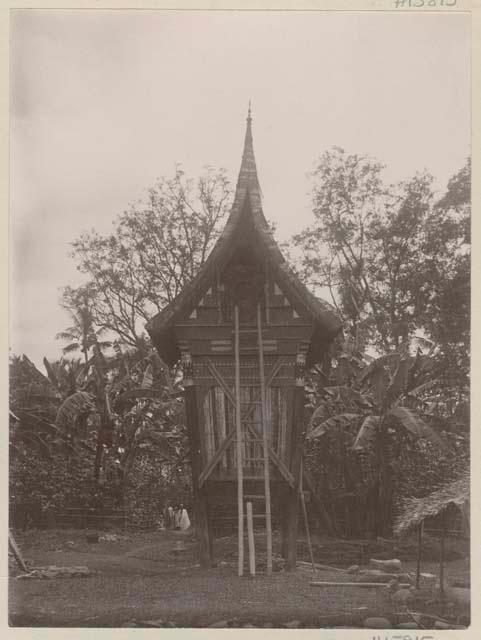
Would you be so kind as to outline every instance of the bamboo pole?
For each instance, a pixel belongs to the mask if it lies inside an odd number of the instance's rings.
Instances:
[[[234,305],[235,327],[235,398],[236,406],[235,410],[236,426],[236,443],[237,465],[237,486],[238,508],[238,575],[243,576],[244,560],[244,536],[243,491],[243,467],[242,444],[241,410],[240,399],[240,359],[239,336],[239,313],[238,306]]]
[[[418,539],[417,558],[416,581],[416,588],[419,589],[420,581],[421,558],[422,550],[422,540],[424,524],[424,520],[422,520],[419,525],[418,530]]]
[[[247,523],[248,544],[249,560],[249,572],[251,576],[255,576],[256,571],[255,562],[255,550],[254,539],[253,520],[252,505],[251,501],[246,503]]]
[[[264,474],[265,494],[266,539],[267,544],[266,554],[267,552],[266,570],[268,576],[272,573],[272,534],[271,511],[270,477],[269,468],[269,460],[267,424],[267,416],[264,361],[262,329],[261,306],[259,302],[257,305],[257,323],[260,377],[261,395],[261,414],[263,442]]]
[[[312,546],[309,525],[307,512],[303,490],[302,482],[303,472],[302,462],[301,464],[300,471],[300,496],[303,513],[306,535],[313,573],[313,577],[315,574],[315,565]]]
[[[444,603],[445,601],[444,578],[444,567],[445,545],[445,531],[446,525],[445,510],[442,511],[441,518],[441,528],[440,561],[440,594],[441,602]]]
[[[19,548],[11,531],[9,530],[8,534],[8,538],[9,548],[12,552],[17,563],[24,572],[28,572],[28,569]]]

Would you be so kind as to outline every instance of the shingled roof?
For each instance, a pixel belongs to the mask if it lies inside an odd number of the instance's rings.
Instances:
[[[331,305],[313,295],[294,273],[287,263],[274,239],[262,209],[261,194],[253,147],[251,107],[249,107],[242,160],[237,182],[234,200],[229,217],[223,230],[209,256],[194,279],[186,286],[176,298],[146,324],[146,329],[163,358],[171,365],[179,356],[175,342],[173,328],[176,318],[180,317],[204,295],[217,271],[224,267],[232,253],[240,227],[245,224],[248,216],[259,244],[273,274],[285,288],[286,294],[291,296],[308,313],[316,327],[317,341],[323,344],[330,341],[341,329],[341,324]]]

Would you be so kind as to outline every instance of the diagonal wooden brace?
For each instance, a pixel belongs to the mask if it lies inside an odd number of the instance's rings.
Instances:
[[[235,431],[231,431],[223,441],[213,457],[206,466],[199,476],[199,488],[203,485],[220,461],[228,447],[232,442],[235,436]],[[211,361],[207,359],[207,365],[211,373],[223,390],[230,403],[235,409],[235,399],[231,390],[227,385],[219,372]],[[293,486],[294,479],[290,472],[274,451],[269,446],[269,455],[276,466],[289,484]],[[266,380],[266,386],[271,383],[284,363],[283,359],[279,358],[273,366]],[[247,408],[242,417],[243,422],[248,418],[254,409],[254,405]],[[248,425],[254,436],[259,437],[252,425]],[[254,404],[260,397],[260,392],[253,401]]]
[[[223,441],[213,457],[209,462],[201,473],[199,477],[199,488],[203,485],[219,462],[227,449],[234,439],[236,431],[232,430]]]
[[[294,488],[295,484],[295,480],[293,475],[288,468],[281,459],[269,445],[268,450],[269,457],[278,469],[281,474],[291,487]],[[253,426],[249,424],[248,428],[252,435],[258,438],[259,434]]]

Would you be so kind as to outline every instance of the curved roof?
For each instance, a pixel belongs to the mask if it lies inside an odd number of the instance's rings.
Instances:
[[[246,217],[250,218],[257,241],[273,273],[285,289],[286,294],[295,300],[306,310],[320,334],[323,343],[330,341],[341,329],[341,324],[331,305],[314,296],[298,278],[289,266],[276,243],[262,210],[260,185],[258,179],[253,147],[251,114],[249,108],[243,154],[232,208],[225,226],[209,256],[194,279],[186,285],[178,296],[146,324],[146,328],[154,343],[165,360],[171,364],[178,356],[177,349],[174,343],[173,326],[175,319],[182,315],[202,297],[210,286],[217,269],[222,268],[232,254],[240,227],[245,225]]]

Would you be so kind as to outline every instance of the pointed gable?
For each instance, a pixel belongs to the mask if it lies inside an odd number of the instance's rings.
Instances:
[[[206,261],[196,276],[173,301],[147,323],[146,328],[160,354],[168,364],[172,364],[181,356],[175,330],[176,322],[212,322],[212,316],[217,308],[222,316],[220,297],[222,290],[229,286],[222,279],[219,274],[225,274],[234,257],[242,262],[243,255],[248,255],[259,273],[269,272],[271,301],[276,313],[281,313],[278,309],[284,308],[284,312],[292,319],[312,323],[312,336],[308,359],[312,364],[321,357],[327,345],[341,329],[340,322],[330,305],[315,297],[296,276],[287,263],[274,239],[262,210],[262,200],[253,147],[251,111],[249,107],[243,153],[232,208],[224,229]],[[216,320],[221,326],[222,318],[217,315]]]

